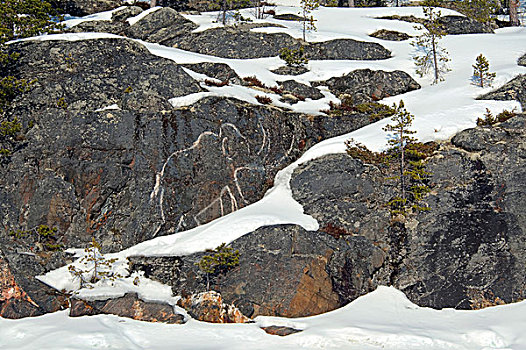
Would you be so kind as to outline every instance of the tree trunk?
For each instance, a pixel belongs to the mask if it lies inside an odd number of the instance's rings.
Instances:
[[[437,59],[436,44],[436,37],[432,34],[431,40],[432,42],[433,61],[434,66],[435,78],[434,83],[438,83],[439,79],[439,71]]]
[[[512,26],[518,26],[520,25],[518,17],[518,14],[519,0],[510,0],[509,2],[509,6],[510,22]]]
[[[405,205],[406,198],[405,191],[405,181],[404,177],[405,167],[405,155],[404,134],[404,129],[402,126],[400,129],[400,150],[401,154],[400,167],[400,175],[401,191],[402,205],[406,206]]]
[[[354,0],[348,0],[348,7],[353,7],[353,8],[355,7],[355,3]]]
[[[157,6],[157,0],[151,0],[150,5],[151,9],[152,8]]]

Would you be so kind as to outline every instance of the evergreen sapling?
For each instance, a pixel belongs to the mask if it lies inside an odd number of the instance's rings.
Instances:
[[[487,59],[481,54],[476,58],[476,63],[472,66],[474,70],[473,76],[475,84],[481,87],[490,86],[492,82],[496,75],[496,73],[489,72],[489,63]]]

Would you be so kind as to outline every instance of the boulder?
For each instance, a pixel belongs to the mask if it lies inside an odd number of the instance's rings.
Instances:
[[[242,84],[242,80],[232,68],[226,64],[222,63],[203,62],[201,63],[192,64],[188,64],[182,65],[185,67],[197,73],[204,74],[209,77],[217,79],[220,81],[228,81],[233,84]]]
[[[309,98],[314,100],[319,99],[324,97],[324,96],[319,89],[297,82],[294,80],[287,80],[285,81],[279,82],[279,86],[285,94],[291,94],[295,96],[300,99]]]
[[[518,62],[518,65],[522,66],[526,66],[526,54],[524,55],[519,58],[517,64]]]
[[[32,277],[46,272],[51,269],[59,267],[62,261],[51,253],[33,253],[29,250],[25,251],[21,245],[14,247],[2,242],[0,245],[0,317],[15,319],[31,316],[36,316],[66,308],[68,304],[66,295],[54,290]]]
[[[332,93],[338,96],[345,94],[350,95],[355,104],[380,100],[384,98],[412,91],[420,88],[420,85],[408,74],[402,71],[385,72],[380,70],[374,71],[367,69],[360,69],[351,72],[341,77],[334,77],[326,81],[320,82],[316,82],[315,85],[326,85]]]
[[[305,50],[307,58],[313,60],[379,60],[386,59],[391,57],[391,52],[379,44],[371,42],[364,42],[351,39],[336,39],[328,41],[312,43],[307,46]]]
[[[243,315],[240,310],[233,305],[228,305],[224,303],[220,293],[213,291],[208,291],[180,298],[178,302],[179,306],[184,308],[194,319],[201,321],[213,323],[247,323],[252,322],[249,318]]]
[[[362,237],[347,237],[343,239],[337,239],[324,232],[308,232],[295,225],[277,225],[261,228],[234,241],[231,246],[241,252],[239,265],[222,275],[212,276],[210,288],[221,293],[224,302],[228,304],[232,303],[246,316],[253,317],[260,315],[295,317],[308,316],[333,310],[374,289],[378,282],[384,259],[383,252]],[[200,253],[178,258],[177,263],[172,265],[171,258],[156,258],[156,266],[166,266],[158,270],[150,271],[149,277],[158,280],[169,281],[175,294],[195,293],[206,289],[206,276],[201,273],[195,264],[204,254]],[[148,266],[151,258],[133,257],[131,270],[141,270],[141,267]],[[170,265],[178,267],[166,268]]]
[[[526,74],[522,74],[517,76],[507,83],[499,88],[493,91],[476,98],[479,100],[516,100],[520,102],[523,109],[526,109]]]
[[[279,75],[292,75],[294,76],[303,74],[309,71],[308,68],[301,66],[299,67],[283,66],[278,68],[271,71],[272,72]]]
[[[125,36],[170,46],[174,40],[181,40],[190,35],[191,32],[198,27],[196,24],[180,15],[178,12],[169,7],[165,7],[151,13],[141,19],[129,27],[125,32]]]
[[[144,301],[138,297],[137,293],[127,293],[122,297],[113,299],[101,300],[97,300],[93,301],[76,298],[71,298],[70,317],[91,316],[101,314],[109,314],[141,321],[172,324],[182,324],[186,322],[183,315],[175,312],[173,306],[166,303],[156,302],[150,302]]]
[[[464,16],[452,15],[445,16],[441,16],[438,20],[441,25],[443,31],[448,35],[469,34],[494,33],[493,29],[486,25]],[[414,23],[418,23],[427,26],[429,22],[423,18],[418,18],[412,15],[410,16],[405,16],[394,15],[390,16],[379,17],[383,19],[399,20]]]
[[[281,336],[285,336],[301,332],[302,330],[284,326],[270,326],[266,327],[260,327],[268,334]]]
[[[380,29],[370,34],[371,37],[373,37],[384,40],[393,41],[403,41],[408,39],[412,37],[411,36],[405,33],[400,32],[391,30],[384,29]]]

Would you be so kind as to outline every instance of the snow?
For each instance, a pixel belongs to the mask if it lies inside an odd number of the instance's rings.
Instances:
[[[526,343],[526,335],[523,331],[526,327],[526,302],[475,311],[459,311],[451,309],[437,310],[419,307],[413,304],[400,292],[393,288],[380,287],[375,291],[362,297],[342,308],[322,315],[295,319],[271,317],[257,317],[254,324],[212,324],[190,320],[185,325],[171,325],[147,323],[110,315],[104,315],[76,318],[68,318],[67,310],[38,317],[19,320],[0,319],[0,346],[3,350],[108,349],[136,350],[151,349],[161,350],[182,349],[284,349],[411,350],[523,350]],[[282,325],[304,330],[299,333],[283,337],[266,334],[259,326]]]
[[[67,27],[65,28],[70,28],[81,23],[89,21],[111,21],[111,20],[113,13],[121,10],[125,8],[126,7],[122,6],[115,9],[108,11],[98,13],[78,18],[74,18],[66,20],[61,23]]]
[[[320,316],[298,319],[259,317],[252,325],[212,325],[191,320],[186,325],[178,326],[148,324],[111,316],[98,316],[72,320],[63,312],[20,321],[0,320],[0,349],[81,349],[102,348],[125,349],[244,349],[248,348],[265,349],[272,347],[279,349],[416,349],[517,350],[526,348],[525,318],[526,302],[478,311],[433,310],[414,306],[399,292],[392,288],[380,287],[377,291],[363,297],[343,308]],[[492,89],[482,89],[470,84],[474,60],[481,52],[489,59],[491,70],[498,74],[493,87],[501,86],[515,76],[526,72],[526,68],[517,65],[516,61],[526,50],[526,28],[509,28],[497,30],[496,34],[476,34],[444,37],[442,44],[451,54],[450,71],[439,85],[430,85],[431,77],[416,77],[412,56],[415,52],[409,41],[393,42],[371,38],[369,34],[379,29],[390,29],[416,35],[423,29],[415,29],[412,23],[374,18],[391,14],[423,16],[421,8],[321,8],[313,12],[319,31],[308,33],[308,41],[321,41],[339,38],[349,38],[380,43],[393,52],[393,58],[379,61],[309,61],[310,71],[297,77],[277,75],[269,71],[284,64],[278,57],[244,60],[228,59],[199,54],[137,40],[153,54],[181,64],[207,62],[227,63],[240,77],[255,76],[268,86],[274,86],[280,81],[292,79],[308,84],[364,68],[392,71],[399,69],[409,73],[422,85],[422,89],[382,100],[389,105],[403,99],[408,110],[415,115],[414,128],[420,141],[446,140],[459,131],[474,126],[487,107],[495,114],[505,109],[521,109],[517,101],[479,101],[474,98]],[[381,130],[390,120],[382,120],[350,133],[320,142],[309,150],[298,160],[278,173],[273,186],[260,201],[192,230],[155,238],[109,256],[117,258],[115,270],[126,272],[126,257],[137,255],[151,256],[184,255],[215,247],[224,242],[230,242],[262,226],[287,223],[298,224],[308,230],[316,230],[319,224],[291,197],[290,180],[293,171],[300,164],[327,154],[345,152],[344,141],[352,137],[375,151],[386,148],[387,135]],[[277,95],[238,85],[212,87],[202,84],[209,77],[184,69],[208,91],[172,98],[169,102],[175,107],[187,106],[207,96],[230,96],[255,104],[255,95],[270,96],[274,105],[304,113],[315,114],[337,98],[321,86],[324,98],[316,101],[308,100],[292,106],[279,102]],[[163,300],[175,304],[169,288],[138,274],[113,282],[100,282],[92,289],[78,290],[79,295],[92,299],[123,295],[127,291],[134,291],[147,300]],[[40,277],[42,281],[58,289],[76,289],[78,284],[64,267]],[[84,40],[121,37],[103,33],[47,35],[23,40]],[[253,29],[258,32],[284,32],[296,37],[301,37],[300,23],[266,18],[265,22],[279,24],[285,28],[270,27]],[[267,335],[257,325],[290,324],[305,331],[283,338]],[[198,31],[220,25],[216,23],[217,13],[185,16],[199,25]],[[285,0],[284,6],[276,7],[276,13],[300,13],[295,0]],[[162,170],[152,186],[152,201],[162,198]],[[111,20],[111,13],[101,13],[80,20]],[[251,10],[242,10],[242,16],[251,17]],[[453,14],[451,10],[442,10],[442,14]],[[140,281],[137,286],[133,282],[136,276]],[[82,251],[71,250],[81,256]],[[116,108],[109,106],[100,110]]]
[[[129,26],[133,25],[148,15],[162,8],[162,7],[157,6],[149,9],[142,12],[138,15],[127,19],[127,22],[131,25]]]

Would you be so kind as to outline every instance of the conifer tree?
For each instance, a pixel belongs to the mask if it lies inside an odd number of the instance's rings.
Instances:
[[[443,30],[439,21],[441,14],[440,10],[436,10],[432,7],[425,7],[423,8],[426,20],[426,27],[427,31],[415,38],[415,42],[410,43],[422,52],[414,56],[415,63],[417,67],[417,73],[422,77],[432,70],[433,74],[433,85],[444,79],[443,75],[450,70],[446,64],[449,60],[448,53],[439,43],[440,39],[446,34]]]
[[[468,17],[473,19],[481,23],[489,25],[493,20],[491,16],[496,12],[499,4],[497,0],[465,0],[458,3],[459,11]]]
[[[20,94],[26,92],[30,88],[31,82],[14,77],[11,73],[10,68],[19,55],[9,52],[7,42],[11,40],[33,36],[45,32],[53,32],[61,27],[54,19],[59,19],[56,13],[48,1],[40,0],[12,0],[6,1],[4,0],[0,2],[0,126],[0,164],[4,162],[11,154],[16,143],[16,135],[22,131],[22,125],[18,118],[13,117],[9,121],[5,115],[5,111],[10,102]]]
[[[473,76],[475,81],[477,85],[481,87],[490,86],[492,82],[496,75],[495,73],[489,72],[489,63],[487,59],[481,54],[476,58],[476,63],[472,66],[474,70]]]
[[[314,17],[310,13],[319,7],[319,0],[301,0],[301,5],[303,17],[303,24],[302,28],[303,36],[303,40],[306,41],[306,32],[311,30],[315,31],[317,29],[315,25],[315,21]]]
[[[407,202],[406,189],[406,147],[409,144],[417,140],[411,136],[415,131],[410,130],[414,116],[405,109],[404,102],[401,100],[398,106],[394,105],[395,113],[391,119],[395,124],[389,124],[382,129],[387,132],[392,132],[393,137],[388,140],[388,143],[391,147],[398,160],[399,175],[394,177],[400,181],[399,184],[400,195],[396,197],[389,203],[392,208],[395,208],[395,211],[403,211]]]

